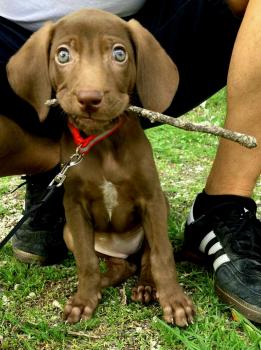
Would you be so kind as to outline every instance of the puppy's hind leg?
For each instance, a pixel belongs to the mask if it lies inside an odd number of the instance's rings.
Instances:
[[[137,284],[132,290],[132,292],[131,299],[136,302],[139,302],[147,304],[149,302],[157,300],[156,293],[155,283],[154,282],[151,271],[150,256],[150,249],[146,240],[145,239],[144,246],[144,250],[141,259],[140,275],[139,280]]]
[[[131,263],[127,260],[120,258],[104,256],[102,257],[105,259],[106,265],[106,272],[102,273],[101,274],[101,288],[105,288],[109,286],[114,286],[119,284],[124,281],[130,277],[135,273],[136,269],[136,265]]]
[[[104,255],[100,253],[97,253],[98,257],[105,260],[106,266],[106,271],[101,273],[101,288],[105,288],[110,286],[114,286],[119,284],[134,274],[137,268],[135,264],[131,263],[127,260],[121,258],[111,257]],[[74,245],[73,238],[69,229],[68,225],[65,225],[64,230],[64,239],[66,243],[68,249],[72,252],[74,251]]]

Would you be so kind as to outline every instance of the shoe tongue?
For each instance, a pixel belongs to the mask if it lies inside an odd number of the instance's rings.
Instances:
[[[224,213],[229,210],[229,207],[237,209],[244,212],[244,208],[249,211],[256,213],[257,208],[255,202],[250,198],[241,196],[233,195],[209,195],[204,192],[200,193],[195,201],[194,210],[194,214],[196,218],[209,211],[215,208],[219,211],[223,211]]]

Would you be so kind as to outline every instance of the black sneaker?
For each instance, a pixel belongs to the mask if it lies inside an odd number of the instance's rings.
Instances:
[[[65,221],[64,211],[62,202],[63,198],[63,187],[59,187],[55,192],[52,198],[38,210],[32,213],[29,217],[17,231],[12,240],[12,246],[14,254],[18,260],[28,263],[50,264],[59,262],[65,258],[67,253],[67,249],[63,237],[63,229]],[[58,166],[47,172],[42,174],[25,177],[26,181],[25,211],[41,201],[40,200],[46,195],[48,185],[58,172],[61,167]]]
[[[182,251],[183,258],[196,262],[204,263],[207,266],[213,266],[216,292],[223,301],[231,305],[249,319],[257,323],[261,323],[261,223],[256,217],[256,203],[250,198],[231,195],[209,196],[204,192],[198,195],[191,209],[186,225],[184,235],[184,243]]]

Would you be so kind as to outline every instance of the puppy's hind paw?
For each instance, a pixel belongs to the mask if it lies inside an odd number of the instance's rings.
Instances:
[[[138,285],[132,289],[132,292],[131,299],[136,302],[140,302],[146,304],[147,304],[150,302],[155,301],[157,300],[156,293],[156,288],[149,285]]]

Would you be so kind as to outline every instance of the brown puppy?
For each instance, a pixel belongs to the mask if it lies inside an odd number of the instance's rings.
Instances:
[[[178,85],[178,73],[175,65],[151,34],[135,20],[126,22],[114,15],[102,11],[92,10],[82,10],[65,17],[55,23],[48,23],[31,37],[11,60],[8,65],[8,75],[10,83],[16,93],[29,102],[37,111],[42,121],[49,112],[45,102],[54,92],[70,123],[78,130],[79,143],[89,134],[100,134],[114,128],[118,129],[112,135],[95,145],[80,164],[70,169],[64,184],[65,189],[64,204],[66,215],[65,239],[68,246],[73,252],[76,260],[79,282],[77,293],[70,299],[65,308],[65,318],[72,323],[91,317],[101,296],[101,288],[118,283],[134,273],[135,267],[128,261],[127,257],[137,252],[142,246],[141,271],[139,281],[132,294],[132,300],[147,302],[157,298],[162,306],[164,319],[168,322],[183,326],[192,321],[194,311],[191,301],[183,292],[177,281],[175,265],[172,249],[167,232],[167,204],[161,188],[150,145],[136,117],[125,111],[129,104],[132,92],[136,89],[144,107],[158,111],[164,111],[172,101]],[[76,147],[70,131],[66,129],[62,141],[62,161],[67,161],[74,152]],[[104,275],[100,273],[97,255],[94,251],[107,255],[107,271]]]

